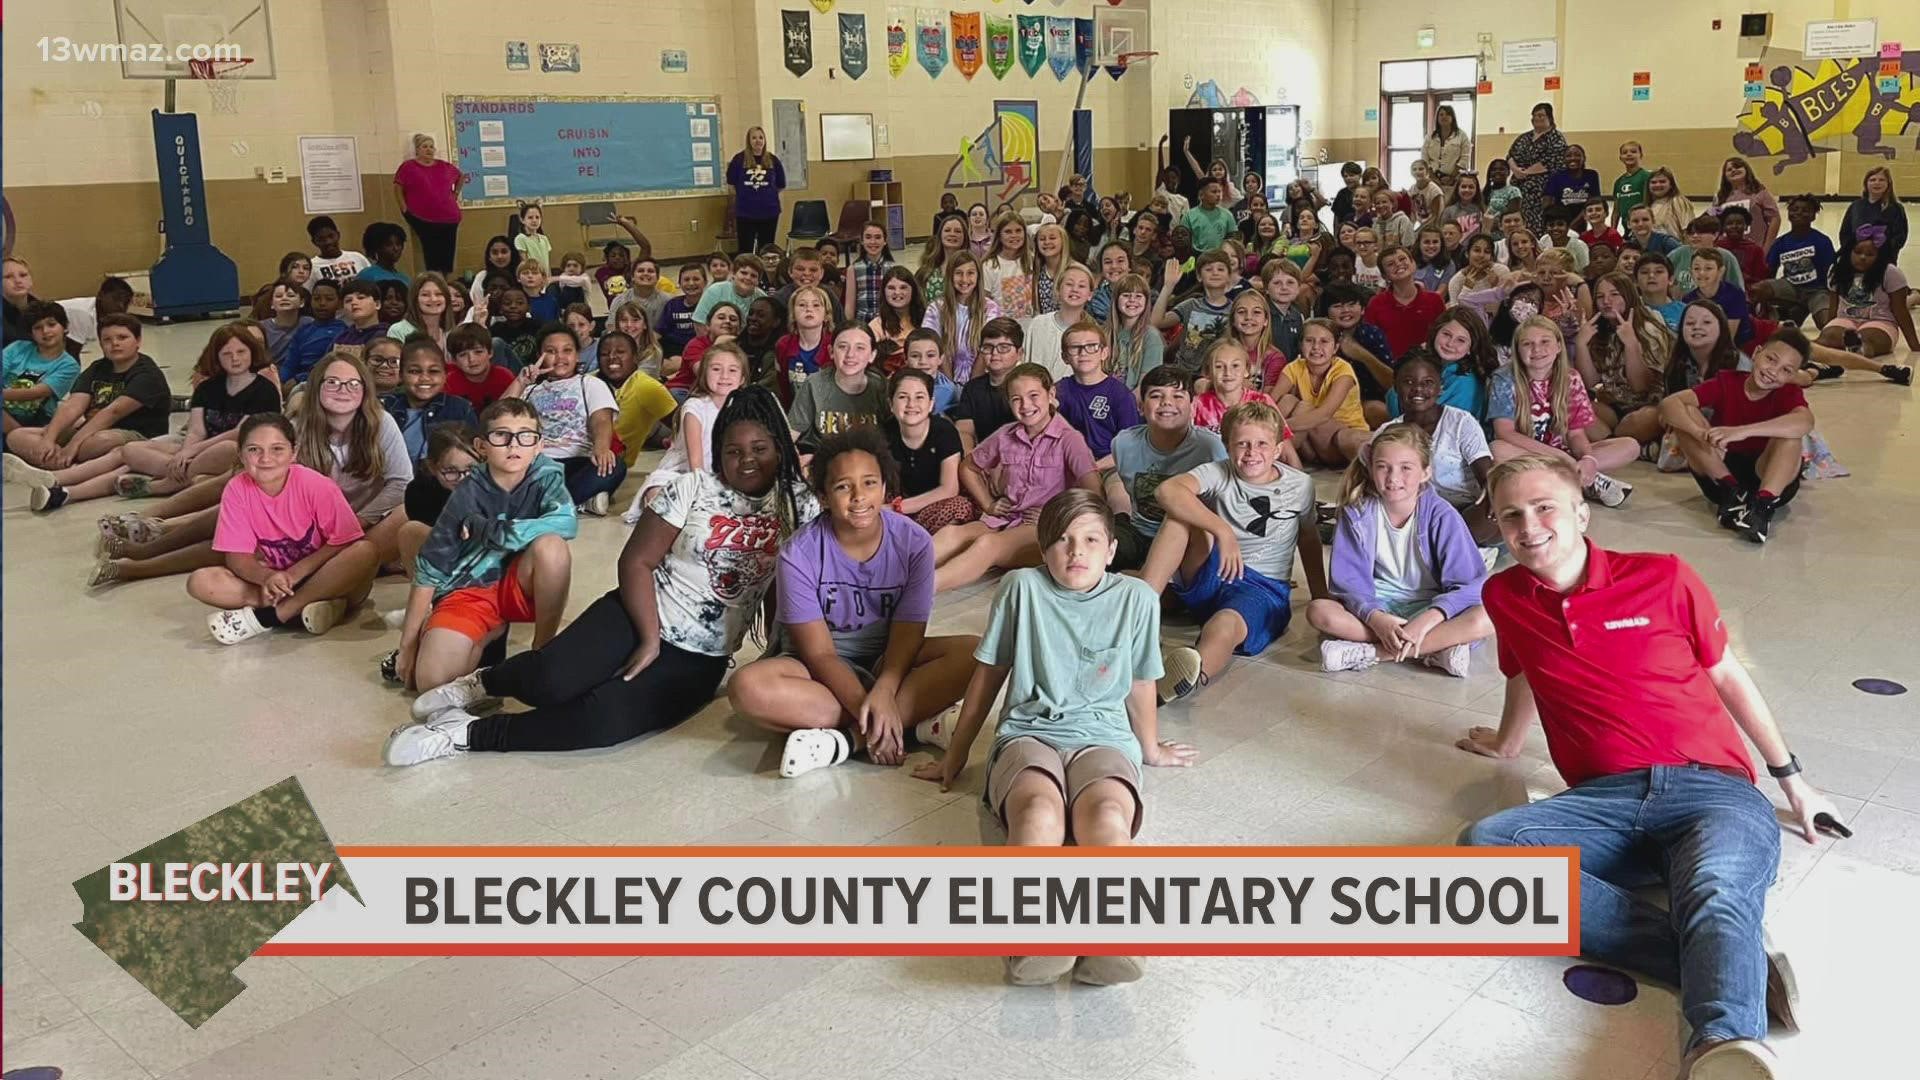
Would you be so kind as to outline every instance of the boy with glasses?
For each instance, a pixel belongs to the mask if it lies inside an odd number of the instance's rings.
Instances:
[[[981,342],[977,355],[977,363],[984,363],[984,372],[974,376],[962,390],[951,414],[966,453],[1014,418],[1002,386],[1009,373],[1022,362],[1024,333],[1016,319],[997,317],[987,322],[982,329]]]

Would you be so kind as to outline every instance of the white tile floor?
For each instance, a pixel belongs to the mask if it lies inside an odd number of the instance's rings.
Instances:
[[[14,486],[5,499],[5,1065],[59,1065],[71,1080],[135,1078],[733,1078],[1005,1076],[1017,1080],[1232,1077],[1665,1080],[1682,1036],[1672,994],[1650,988],[1626,1008],[1590,1006],[1560,986],[1561,959],[1161,959],[1131,988],[1018,990],[1003,986],[997,961],[934,959],[253,959],[238,972],[250,989],[199,1031],[188,1029],[75,932],[74,878],[291,773],[298,775],[340,842],[993,843],[1000,835],[977,809],[978,764],[949,796],[896,772],[858,763],[789,782],[774,775],[777,751],[714,704],[681,728],[616,750],[555,757],[483,756],[397,772],[379,766],[380,741],[406,707],[374,670],[393,635],[365,617],[316,642],[287,636],[228,650],[212,643],[176,579],[84,592],[94,526],[90,507],[34,519]],[[1920,686],[1912,536],[1920,533],[1920,411],[1911,392],[1858,374],[1812,392],[1821,427],[1853,477],[1810,484],[1763,551],[1714,529],[1689,481],[1629,469],[1638,491],[1626,511],[1595,511],[1593,535],[1605,545],[1682,553],[1718,592],[1735,638],[1817,783],[1834,792],[1857,837],[1812,848],[1788,838],[1769,917],[1802,974],[1806,1032],[1777,1044],[1806,1077],[1895,1075],[1894,1045],[1912,1016],[1910,974],[1920,957],[1920,694],[1871,698],[1848,685],[1864,675]],[[1469,818],[1559,786],[1537,737],[1525,758],[1498,764],[1460,755],[1451,740],[1498,710],[1499,678],[1485,656],[1465,682],[1410,668],[1329,677],[1315,670],[1311,632],[1301,622],[1264,658],[1239,664],[1191,707],[1166,710],[1163,727],[1204,750],[1198,769],[1153,775],[1143,842],[1364,843],[1445,842]],[[611,585],[619,522],[587,520],[576,546],[575,610]],[[936,630],[980,629],[990,585],[942,599]],[[206,331],[192,326],[155,330],[149,348],[179,373]],[[398,606],[402,585],[380,584],[376,607]]]

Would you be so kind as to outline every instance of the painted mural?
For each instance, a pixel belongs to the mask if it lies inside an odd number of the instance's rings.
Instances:
[[[992,119],[978,136],[963,141],[956,159],[946,178],[944,188],[955,191],[978,190],[977,199],[996,211],[1000,206],[1036,189],[1038,148],[1037,101],[995,101]]]
[[[1875,57],[1835,60],[1799,61],[1773,66],[1765,72],[1765,82],[1748,82],[1748,96],[1757,95],[1740,114],[1732,141],[1734,151],[1750,158],[1774,158],[1774,173],[1825,154],[1843,151],[1892,159],[1897,153],[1920,150],[1920,52],[1908,51],[1896,59]]]

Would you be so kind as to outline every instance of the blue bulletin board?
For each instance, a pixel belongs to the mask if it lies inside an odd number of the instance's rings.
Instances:
[[[617,96],[446,95],[446,107],[458,164],[466,178],[458,200],[463,207],[511,206],[521,200],[590,201],[715,194],[723,190],[726,161],[718,103],[714,98]]]

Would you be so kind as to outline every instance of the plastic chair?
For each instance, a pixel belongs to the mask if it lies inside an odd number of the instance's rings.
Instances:
[[[869,222],[871,213],[871,204],[865,199],[847,200],[842,204],[837,225],[831,236],[846,250],[852,245],[857,244],[864,226]]]
[[[592,234],[593,228],[597,226],[610,227],[614,225],[618,215],[618,208],[614,202],[589,202],[578,204],[578,219],[584,246],[591,248],[602,248],[614,238],[595,240]]]
[[[787,235],[789,242],[796,240],[816,240],[829,235],[830,225],[826,200],[804,200],[796,203],[793,210],[792,224]]]

